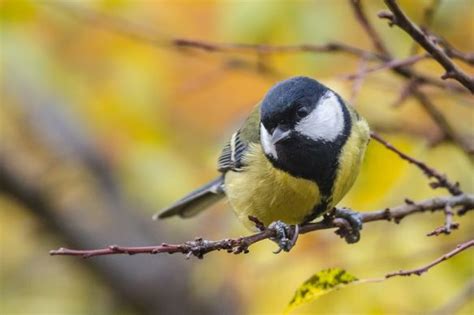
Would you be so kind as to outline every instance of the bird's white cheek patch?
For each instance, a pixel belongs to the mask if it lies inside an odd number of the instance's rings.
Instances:
[[[275,159],[277,159],[277,154],[275,146],[272,142],[272,138],[270,134],[261,122],[260,127],[260,133],[261,143],[264,151],[267,155],[271,156]]]
[[[313,111],[296,125],[295,130],[301,134],[306,136],[314,140],[333,141],[343,132],[344,126],[344,118],[342,108],[338,98],[331,92],[327,92],[321,99]]]

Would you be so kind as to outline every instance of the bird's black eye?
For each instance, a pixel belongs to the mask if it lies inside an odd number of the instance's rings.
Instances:
[[[307,116],[308,114],[309,113],[307,108],[305,107],[300,107],[296,110],[296,114],[297,118],[303,118]]]

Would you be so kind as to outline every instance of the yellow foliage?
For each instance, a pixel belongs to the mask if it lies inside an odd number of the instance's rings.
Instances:
[[[297,307],[315,300],[319,297],[332,291],[341,288],[346,285],[359,279],[340,268],[331,268],[329,269],[323,270],[316,273],[307,280],[297,289],[286,310],[285,313],[288,313]]]
[[[97,202],[85,219],[90,225],[100,225],[101,205],[96,199],[98,184],[75,150],[58,150],[57,135],[67,133],[54,127],[55,118],[48,113],[60,112],[87,141],[81,145],[94,147],[110,170],[123,197],[137,203],[135,215],[146,221],[155,212],[216,175],[215,163],[221,147],[242,120],[275,82],[293,75],[309,75],[328,85],[349,101],[354,83],[340,78],[357,71],[362,61],[344,53],[291,53],[267,54],[210,52],[175,48],[163,43],[179,38],[225,43],[296,44],[320,44],[337,41],[372,51],[371,42],[355,19],[348,1],[152,1],[139,0],[67,1],[0,0],[0,62],[1,87],[0,126],[1,154],[9,154],[20,169],[47,190],[57,203],[79,196],[76,206]],[[252,247],[248,255],[211,254],[202,261],[184,261],[192,268],[189,286],[198,299],[216,301],[227,291],[240,307],[241,314],[281,313],[297,287],[317,270],[325,270],[301,287],[291,307],[320,296],[356,279],[333,266],[340,266],[366,278],[409,266],[422,264],[472,235],[473,221],[469,215],[458,218],[460,229],[434,239],[424,235],[444,223],[441,213],[409,217],[396,226],[392,221],[365,224],[360,243],[348,246],[329,230],[300,236],[296,247],[288,254],[272,255],[275,243],[262,242]],[[133,314],[132,310],[116,304],[116,298],[100,278],[84,271],[90,261],[48,257],[48,249],[63,241],[55,237],[44,224],[18,203],[2,195],[0,202],[0,282],[0,314],[56,313],[61,314]],[[393,107],[407,81],[384,69],[367,75],[353,104],[374,130],[378,130],[399,149],[435,167],[471,194],[474,190],[474,163],[464,152],[449,141],[433,147],[440,139],[440,130],[414,98],[408,98],[401,106]],[[394,280],[353,290],[349,287],[293,311],[328,314],[353,312],[363,314],[414,313],[429,312],[448,302],[473,274],[473,251],[446,262],[419,278]],[[420,170],[402,160],[373,140],[368,147],[360,174],[353,187],[339,205],[365,211],[378,210],[405,202],[405,198],[420,200],[447,193],[441,189],[433,190]],[[191,220],[171,220],[154,224],[170,244],[198,236],[215,239],[240,236],[247,233],[229,209],[228,203],[223,203]],[[474,51],[474,13],[471,0],[443,1],[433,20],[433,30],[462,51]],[[471,96],[423,86],[437,107],[460,135],[469,140],[474,139],[474,102]],[[405,58],[412,48],[412,40],[401,31],[376,18],[376,13],[384,8],[383,1],[363,1],[373,23],[394,56]],[[398,1],[418,23],[429,0]],[[426,59],[415,66],[417,71],[436,78],[442,74],[441,67]],[[148,257],[164,263],[176,264],[176,257],[162,256]],[[79,6],[77,11],[66,10],[61,4]],[[119,18],[118,27],[104,16]],[[163,289],[163,283],[156,283],[156,295]],[[49,132],[38,132],[39,126],[50,127]],[[472,313],[472,303],[461,311]],[[179,296],[169,303],[182,303]],[[335,273],[341,276],[340,282],[334,280]],[[179,282],[182,275],[177,274],[173,280]],[[367,67],[378,65],[369,60]],[[138,29],[142,37],[133,36]]]

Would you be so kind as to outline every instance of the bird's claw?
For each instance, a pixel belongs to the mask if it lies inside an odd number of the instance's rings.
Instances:
[[[357,212],[348,209],[340,208],[335,208],[333,212],[333,216],[344,220],[349,224],[349,228],[343,226],[336,231],[337,234],[345,238],[346,242],[350,244],[358,242],[360,239],[360,230],[362,230],[363,224],[361,215]]]
[[[269,229],[273,229],[277,235],[270,239],[279,245],[279,249],[278,249],[272,253],[277,254],[282,251],[289,252],[296,242],[299,234],[299,226],[297,225],[292,226],[285,223],[281,221],[275,221],[268,226]]]

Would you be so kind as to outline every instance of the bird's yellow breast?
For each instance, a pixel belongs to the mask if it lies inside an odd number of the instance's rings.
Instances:
[[[315,205],[318,205],[320,201],[320,193],[316,184],[309,180],[292,176],[285,172],[274,167],[271,163],[265,156],[259,144],[250,144],[250,148],[246,154],[245,161],[245,167],[239,172],[229,171],[225,176],[225,188],[228,199],[234,211],[241,221],[249,228],[253,228],[254,224],[247,219],[249,215],[256,217],[266,225],[278,220],[282,221],[289,224],[298,224],[304,221],[305,217],[311,213]]]
[[[336,206],[338,202],[342,199],[352,186],[356,179],[360,169],[365,153],[368,142],[370,138],[370,131],[367,122],[362,118],[356,117],[355,111],[351,110],[351,115],[353,115],[353,123],[350,135],[340,153],[338,163],[338,167],[333,185],[330,201],[328,208],[330,209]]]
[[[249,228],[253,228],[255,224],[248,220],[249,215],[256,217],[267,226],[274,221],[280,220],[288,224],[301,224],[321,202],[321,197],[319,189],[315,182],[306,179],[295,177],[286,172],[275,168],[265,156],[260,145],[252,142],[245,157],[243,169],[238,172],[230,171],[225,174],[225,188],[228,199],[234,211],[241,221]],[[369,129],[367,123],[352,112],[353,122],[351,133],[340,153],[336,172],[327,210],[333,208],[344,196],[352,186],[358,174],[363,158],[369,137]]]

